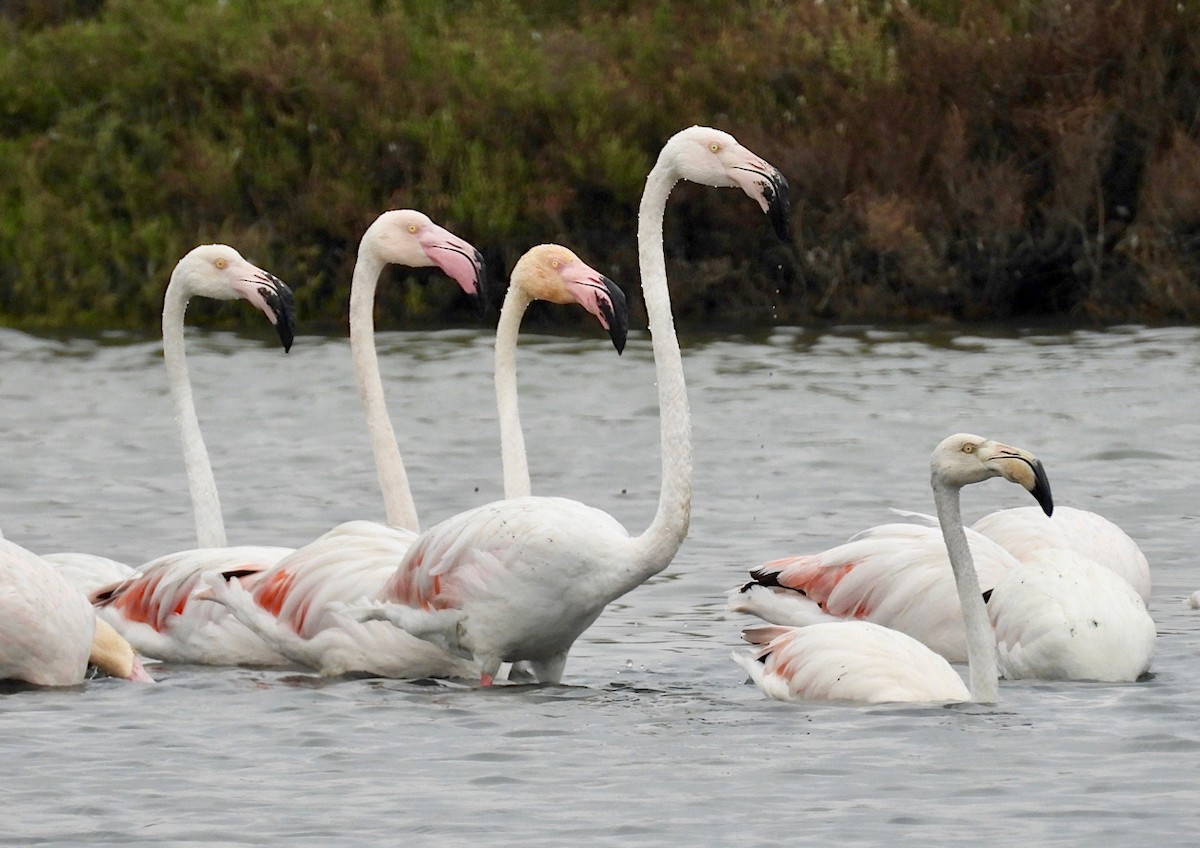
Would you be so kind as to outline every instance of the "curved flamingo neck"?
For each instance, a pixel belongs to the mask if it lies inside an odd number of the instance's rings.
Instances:
[[[998,699],[998,670],[994,637],[961,518],[959,489],[945,484],[934,478],[933,485],[935,505],[953,572],[962,612],[965,629],[970,677],[971,700],[981,703],[996,703]]]
[[[374,338],[373,308],[377,281],[386,264],[363,244],[355,265],[351,287],[349,320],[352,357],[356,379],[364,408],[379,484],[384,500],[386,520],[390,526],[419,531],[419,521],[407,476],[386,405]]]
[[[517,343],[521,321],[531,301],[531,297],[514,285],[510,285],[503,304],[497,328],[495,346],[495,388],[501,434],[502,465],[504,478],[504,494],[507,499],[531,496],[531,485],[526,450],[519,413],[516,364]]]
[[[659,160],[649,174],[639,209],[638,230],[639,261],[643,292],[652,340],[660,413],[662,479],[659,502],[655,516],[647,530],[635,539],[639,576],[639,583],[664,569],[674,557],[686,536],[690,522],[692,461],[690,418],[681,354],[675,331],[667,282],[663,244],[663,221],[667,198],[679,177],[664,155]]]
[[[162,322],[164,360],[167,370],[170,392],[180,437],[193,512],[198,547],[226,547],[227,541],[215,478],[202,435],[194,403],[184,348],[184,317],[191,293],[186,284],[173,272],[165,295]]]

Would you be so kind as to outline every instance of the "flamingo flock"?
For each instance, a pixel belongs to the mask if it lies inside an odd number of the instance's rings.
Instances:
[[[166,287],[162,326],[164,359],[192,503],[196,548],[167,552],[135,567],[84,553],[35,554],[0,536],[0,677],[39,686],[79,685],[92,667],[114,678],[152,681],[138,655],[160,662],[306,669],[327,676],[361,674],[397,678],[459,678],[487,687],[501,682],[555,684],[563,680],[572,646],[609,604],[668,568],[687,535],[691,521],[693,456],[687,390],[668,287],[662,226],[668,199],[678,181],[741,189],[767,216],[780,240],[789,237],[789,184],[777,169],[720,130],[695,126],[669,138],[647,177],[637,220],[639,275],[651,334],[660,421],[661,484],[657,508],[646,529],[631,531],[596,505],[533,493],[518,406],[517,349],[522,316],[533,301],[580,307],[598,323],[620,354],[630,325],[622,287],[560,244],[535,245],[513,266],[497,326],[493,367],[505,496],[421,528],[393,419],[388,410],[374,337],[373,306],[386,266],[435,267],[468,297],[484,302],[486,270],[479,250],[415,209],[381,213],[361,237],[351,283],[349,322],[351,354],[386,520],[351,520],[293,548],[228,542],[212,465],[197,416],[184,349],[184,316],[192,297],[246,301],[273,324],[286,353],[295,338],[295,310],[288,286],[226,245],[201,245],[179,260]],[[1098,514],[1053,504],[1047,473],[1033,452],[962,432],[939,442],[929,465],[936,517],[908,514],[908,520],[871,528],[826,551],[778,559],[759,566],[727,596],[730,610],[758,618],[731,659],[767,697],[788,701],[996,703],[1001,679],[1135,681],[1150,669],[1157,634],[1147,609],[1151,585],[1148,561],[1128,534]],[[1038,507],[1002,510],[964,527],[959,500],[962,487],[995,477],[1017,484],[1034,496]],[[967,662],[968,683],[951,664]]]

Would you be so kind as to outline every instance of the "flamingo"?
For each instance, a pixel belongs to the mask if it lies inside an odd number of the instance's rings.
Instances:
[[[995,641],[961,519],[960,493],[963,486],[999,476],[1028,489],[1048,515],[1054,510],[1049,485],[1040,461],[1029,452],[969,434],[957,434],[942,440],[931,456],[931,480],[936,510],[954,578],[967,636],[970,677],[970,690],[944,658],[908,635],[868,621],[825,622],[800,627],[770,626],[747,629],[742,636],[754,647],[733,653],[734,659],[766,695],[777,700],[844,700],[864,703],[973,701],[995,704],[998,695]]]
[[[414,210],[390,210],[380,215],[364,233],[355,266],[350,299],[350,329],[353,366],[365,412],[388,525],[362,521],[343,522],[312,544],[338,551],[358,551],[365,556],[391,556],[394,563],[416,536],[417,513],[387,410],[375,345],[372,312],[377,281],[386,264],[393,263],[414,267],[439,267],[472,297],[482,298],[483,258],[473,246]],[[138,579],[121,585],[116,600],[128,625],[137,628],[140,648],[149,655],[180,662],[227,665],[282,666],[294,662],[269,646],[219,604],[195,601],[209,592],[202,578],[209,572],[222,572],[234,580],[259,581],[262,573],[294,551],[280,548],[260,552],[243,548],[187,551],[160,558],[144,567]],[[271,592],[278,593],[281,585],[278,574],[270,582]]]
[[[108,625],[99,619],[84,595],[41,558],[15,543],[0,537],[0,679],[21,681],[42,686],[68,686],[82,683],[90,663],[110,676],[145,682],[153,682],[130,646]]]
[[[283,559],[249,590],[216,574],[209,577],[210,596],[230,608],[239,620],[280,653],[329,677],[357,671],[387,677],[475,677],[479,667],[383,621],[360,622],[339,612],[344,604],[378,598],[413,538],[360,521],[359,536],[352,542],[326,535]],[[534,299],[582,305],[608,332],[618,353],[624,349],[627,327],[626,299],[616,284],[580,260],[571,250],[558,245],[540,245],[529,250],[515,265],[498,326],[495,347],[495,383],[501,421],[505,498],[530,496],[531,485],[517,405],[515,353],[521,317]]]
[[[695,126],[676,134],[665,145],[647,179],[639,211],[638,240],[642,286],[652,336],[659,404],[663,480],[656,515],[646,532],[634,537],[611,515],[572,499],[530,496],[494,502],[456,515],[425,532],[412,546],[383,591],[386,602],[346,611],[363,620],[380,618],[480,665],[480,685],[490,686],[502,662],[527,662],[536,681],[554,684],[561,679],[571,645],[610,603],[668,567],[687,533],[690,518],[692,461],[689,413],[681,354],[674,330],[663,252],[662,223],[669,191],[680,178],[716,187],[740,187],[768,213],[780,237],[787,237],[787,183],[779,172],[723,131]]]
[[[1135,541],[1118,526],[1097,513],[1070,507],[1059,507],[1051,519],[1034,508],[1021,507],[996,511],[984,516],[972,525],[973,529],[1001,545],[1023,563],[1028,562],[1039,550],[1051,548],[1075,552],[1099,565],[1106,567],[1127,581],[1147,605],[1150,601],[1151,579],[1148,560]]]
[[[206,663],[223,662],[232,657],[239,663],[277,665],[287,662],[229,616],[193,608],[187,601],[202,572],[208,568],[237,569],[250,575],[276,562],[291,549],[269,546],[228,546],[216,484],[196,413],[184,351],[184,313],[193,295],[220,299],[244,299],[264,313],[276,329],[285,352],[290,349],[294,332],[294,310],[291,290],[277,278],[243,258],[234,248],[214,243],[194,248],[177,263],[166,289],[162,321],[164,357],[181,438],[199,548],[165,555],[142,565],[133,576],[93,591],[90,598],[101,616],[145,655],[168,661]],[[206,640],[192,638],[197,629],[205,631]]]

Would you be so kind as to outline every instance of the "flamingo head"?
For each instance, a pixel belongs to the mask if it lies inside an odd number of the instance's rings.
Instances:
[[[171,280],[181,279],[187,287],[190,294],[219,299],[244,299],[264,313],[275,328],[285,351],[290,350],[295,330],[295,312],[293,295],[290,289],[276,277],[245,259],[233,248],[219,243],[195,247],[179,261]]]
[[[1049,482],[1041,461],[1028,451],[970,434],[956,434],[943,440],[935,450],[931,459],[931,468],[935,482],[957,488],[997,476],[1020,485],[1032,494],[1047,516],[1053,513],[1053,502]]]
[[[484,265],[482,254],[470,244],[432,221],[428,216],[415,210],[404,209],[388,211],[379,216],[363,236],[361,249],[373,249],[384,263],[414,267],[436,267],[450,277],[482,308],[486,306],[485,291],[483,287]]]
[[[622,352],[626,341],[628,326],[627,302],[622,290],[611,280],[586,264],[571,250],[556,244],[543,244],[529,249],[518,261],[512,271],[510,284],[531,299],[543,300],[559,304],[577,303],[594,316],[609,334],[618,353]]]
[[[787,240],[789,233],[790,204],[788,181],[776,168],[743,146],[731,134],[708,127],[694,126],[676,133],[664,147],[659,159],[673,163],[675,173],[679,178],[715,187],[739,187],[767,213],[780,240]]]
[[[109,676],[121,678],[137,682],[154,682],[129,644],[117,631],[101,619],[97,617],[89,663]]]

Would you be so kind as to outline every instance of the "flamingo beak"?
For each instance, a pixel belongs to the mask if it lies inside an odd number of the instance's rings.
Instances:
[[[266,272],[262,272],[262,276],[256,280],[259,292],[269,311],[265,310],[268,318],[275,327],[279,338],[285,352],[289,351],[294,339],[295,327],[295,313],[294,296],[289,287],[277,278]]]
[[[457,282],[482,313],[488,307],[486,290],[484,286],[485,272],[483,256],[474,246],[439,226],[434,225],[426,227],[419,237],[422,248],[430,261]]]
[[[1020,485],[1030,492],[1048,517],[1053,514],[1053,501],[1050,484],[1042,463],[1037,457],[1027,451],[1006,445],[995,443],[992,446],[992,453],[984,462],[996,473],[1008,480]]]
[[[622,353],[626,343],[628,328],[628,310],[626,297],[621,289],[609,278],[601,276],[600,280],[605,286],[608,296],[607,300],[600,299],[599,307],[607,324],[607,328],[611,339],[618,354]]]
[[[734,181],[748,196],[757,201],[762,209],[768,216],[778,238],[782,241],[787,241],[790,233],[790,210],[789,187],[787,180],[778,169],[746,150],[747,156],[744,162],[733,166],[731,176]]]

